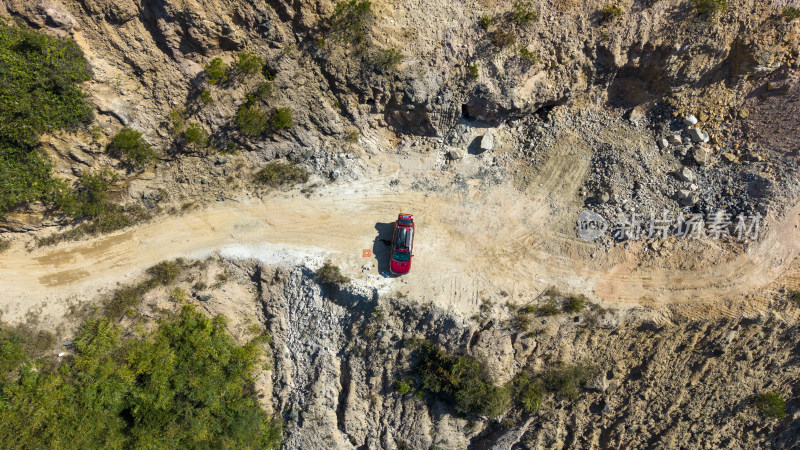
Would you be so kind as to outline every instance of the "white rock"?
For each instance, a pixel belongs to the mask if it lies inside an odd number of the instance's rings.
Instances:
[[[702,143],[708,142],[710,138],[708,134],[698,128],[694,127],[688,127],[687,131],[693,142],[698,143],[704,142]]]
[[[676,134],[677,135],[672,135],[668,137],[668,140],[670,144],[675,145],[680,145],[682,144],[682,140],[681,136]]]
[[[689,126],[693,126],[697,124],[698,120],[694,115],[690,115],[686,117],[683,119],[685,125]]]
[[[669,143],[667,139],[663,139],[663,138],[659,140],[658,139],[657,143],[660,149],[665,149],[669,147]]]
[[[489,133],[485,133],[481,139],[480,144],[480,149],[483,151],[489,151],[493,149],[494,143],[494,138],[493,134]]]

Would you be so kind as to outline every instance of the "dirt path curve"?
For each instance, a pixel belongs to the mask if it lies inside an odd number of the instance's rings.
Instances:
[[[599,247],[578,240],[569,227],[549,229],[550,224],[565,222],[554,219],[545,198],[524,196],[510,187],[501,186],[488,190],[473,187],[468,194],[447,194],[413,191],[399,192],[366,184],[349,184],[309,198],[297,195],[258,200],[227,201],[181,216],[171,216],[111,235],[27,252],[17,245],[0,257],[3,320],[21,320],[31,307],[48,315],[62,314],[68,302],[95,298],[97,293],[137,278],[144,269],[160,261],[180,257],[202,257],[214,254],[252,256],[271,262],[332,259],[352,277],[376,281],[383,263],[362,256],[362,249],[382,249],[376,240],[400,210],[416,214],[418,226],[412,274],[387,281],[396,289],[404,291],[421,301],[429,301],[470,314],[478,308],[482,298],[495,298],[500,294],[520,303],[532,298],[549,284],[571,292],[582,292],[607,305],[624,307],[638,304],[705,303],[743,296],[769,285],[791,267],[800,249],[797,230],[799,206],[772,227],[761,243],[740,255],[703,270],[641,269],[633,251],[618,247],[595,258],[590,257]],[[373,262],[368,270],[363,269],[365,262]]]

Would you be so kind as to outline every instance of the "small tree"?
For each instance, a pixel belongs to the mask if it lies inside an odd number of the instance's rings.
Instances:
[[[244,52],[239,54],[238,59],[235,66],[238,72],[244,75],[254,75],[262,71],[264,64],[264,60],[260,57],[250,53]]]
[[[238,111],[235,118],[235,122],[240,131],[245,134],[253,136],[257,136],[266,132],[269,128],[269,118],[267,114],[258,107],[250,106],[242,106]]]
[[[208,139],[209,135],[207,131],[201,127],[198,123],[192,121],[187,127],[184,133],[184,136],[187,143],[199,147],[205,147],[208,143]]]
[[[349,283],[350,279],[342,274],[338,266],[336,266],[330,262],[325,262],[323,266],[316,272],[316,279],[320,285],[330,288],[340,288],[345,284]]]
[[[274,113],[272,119],[272,125],[274,129],[279,130],[285,129],[293,127],[293,119],[291,113],[290,107],[279,107]]]
[[[209,83],[213,85],[223,82],[227,81],[228,77],[227,74],[228,70],[228,66],[223,62],[221,58],[218,57],[211,60],[205,67],[205,72]]]
[[[525,1],[522,1],[513,3],[511,16],[513,22],[519,25],[523,25],[534,21],[538,19],[538,13],[532,9],[531,2]]]
[[[129,127],[125,127],[115,135],[108,147],[109,153],[116,158],[124,160],[128,165],[136,167],[143,167],[155,161],[156,157],[156,153],[153,149],[143,138],[141,133]]]

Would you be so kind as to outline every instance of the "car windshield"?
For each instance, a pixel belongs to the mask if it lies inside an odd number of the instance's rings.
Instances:
[[[395,251],[393,255],[393,260],[400,262],[408,262],[410,259],[410,254],[409,252],[405,252]]]
[[[409,219],[399,219],[399,224],[407,226],[411,226],[413,223],[413,221]]]

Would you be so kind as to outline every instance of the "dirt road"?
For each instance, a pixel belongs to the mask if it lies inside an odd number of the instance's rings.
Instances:
[[[462,194],[394,190],[368,183],[335,186],[309,198],[300,195],[224,202],[181,216],[170,216],[115,234],[28,252],[18,245],[0,256],[4,320],[21,320],[30,308],[47,315],[61,315],[70,302],[88,300],[120,283],[131,282],[148,267],[160,261],[180,257],[203,257],[221,252],[227,256],[257,257],[272,263],[333,260],[351,277],[376,281],[386,262],[381,238],[387,238],[398,211],[415,213],[418,226],[412,272],[408,276],[388,280],[392,288],[410,293],[411,297],[472,314],[484,298],[499,298],[500,294],[515,302],[525,303],[550,284],[568,292],[581,292],[607,306],[658,305],[682,303],[701,312],[714,303],[716,313],[741,305],[735,301],[768,286],[791,270],[800,246],[797,238],[798,208],[788,212],[782,222],[776,223],[761,242],[747,252],[702,269],[640,268],[641,249],[635,245],[626,250],[620,244],[606,253],[600,246],[579,241],[568,221],[577,211],[550,204],[546,196],[525,195],[504,184],[487,190],[475,185]],[[382,259],[362,257],[362,249],[370,249]]]

